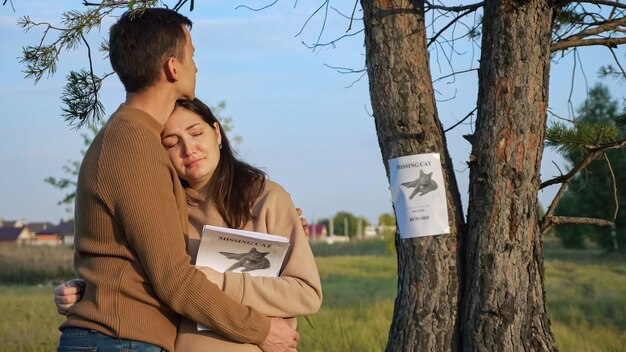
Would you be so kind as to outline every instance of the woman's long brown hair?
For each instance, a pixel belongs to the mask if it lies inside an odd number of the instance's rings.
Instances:
[[[263,191],[265,185],[266,173],[236,158],[229,141],[221,125],[208,106],[197,98],[192,101],[186,100],[180,100],[176,102],[177,107],[186,109],[197,114],[213,128],[216,121],[219,126],[221,137],[220,160],[209,182],[207,198],[216,208],[228,227],[241,229],[252,218],[251,209],[257,199]],[[187,185],[183,179],[183,185]]]

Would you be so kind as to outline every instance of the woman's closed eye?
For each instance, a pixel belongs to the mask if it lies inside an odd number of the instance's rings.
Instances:
[[[188,130],[189,135],[193,136],[191,137],[201,136],[204,132],[203,128],[200,126],[195,126]]]
[[[178,141],[177,138],[173,137],[169,137],[162,140],[162,145],[167,149],[171,148],[177,145]]]

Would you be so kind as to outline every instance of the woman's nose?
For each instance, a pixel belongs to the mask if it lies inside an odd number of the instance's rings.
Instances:
[[[193,155],[193,148],[192,144],[187,141],[183,141],[185,140],[181,141],[181,149],[182,155],[183,157]]]

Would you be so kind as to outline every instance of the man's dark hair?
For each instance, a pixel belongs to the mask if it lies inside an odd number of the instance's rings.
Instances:
[[[174,57],[183,60],[185,39],[184,27],[191,29],[192,23],[188,18],[172,10],[159,8],[151,8],[136,12],[126,11],[111,28],[109,42],[110,50],[109,54],[112,67],[119,77],[127,92],[138,92],[148,87],[158,80],[161,67],[169,57]]]

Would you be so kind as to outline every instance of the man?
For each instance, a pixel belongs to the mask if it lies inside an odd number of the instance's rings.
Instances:
[[[187,219],[185,193],[160,141],[160,133],[177,99],[194,99],[196,67],[193,58],[194,49],[189,31],[192,25],[189,19],[173,11],[164,9],[147,9],[139,13],[126,12],[110,30],[110,61],[126,90],[126,100],[112,116],[94,139],[82,162],[77,184],[75,223],[75,267],[79,275],[87,283],[83,299],[69,310],[67,320],[63,323],[59,351],[83,347],[97,347],[103,350],[136,350],[148,351],[173,350],[178,319],[182,315],[212,328],[226,337],[239,342],[256,343],[264,351],[295,350],[298,334],[281,319],[269,319],[251,308],[233,301],[191,265],[185,250],[184,234],[187,230]]]

